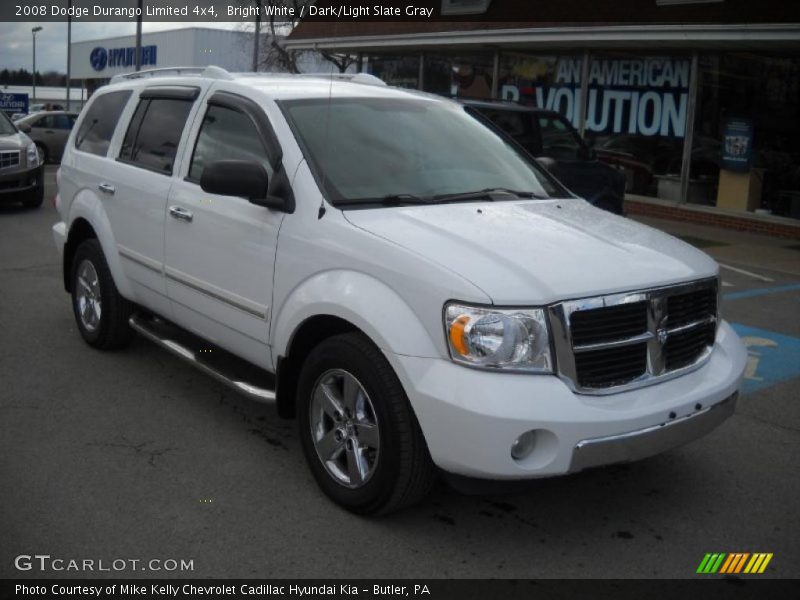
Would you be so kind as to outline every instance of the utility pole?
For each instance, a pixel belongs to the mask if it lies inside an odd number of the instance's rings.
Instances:
[[[135,71],[141,71],[142,33],[142,22],[143,0],[138,0],[138,12],[136,28],[136,38],[135,61]]]
[[[258,72],[259,56],[259,50],[261,15],[261,10],[260,2],[256,2],[257,13],[255,20],[253,52],[252,68],[253,72]]]
[[[32,102],[35,103],[36,101],[36,34],[43,29],[40,25],[36,27],[32,28],[33,48],[33,62],[32,85],[32,94],[33,98]]]
[[[71,16],[72,0],[69,0],[68,5],[67,52],[67,67],[66,90],[66,109],[67,111],[71,110],[71,97],[70,99],[71,91]]]

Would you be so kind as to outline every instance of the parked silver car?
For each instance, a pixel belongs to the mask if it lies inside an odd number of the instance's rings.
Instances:
[[[44,193],[43,168],[35,143],[24,133],[19,130],[1,110],[0,112],[0,203],[19,202],[28,207],[34,208],[41,205]]]
[[[59,111],[47,111],[29,115],[19,120],[16,124],[19,130],[27,134],[35,143],[39,152],[40,162],[60,162],[67,139],[75,123],[78,114],[73,112]]]

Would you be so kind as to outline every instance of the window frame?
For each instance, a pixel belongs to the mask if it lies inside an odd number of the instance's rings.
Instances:
[[[186,163],[186,174],[182,180],[199,186],[201,179],[190,177],[191,169],[205,119],[212,106],[235,111],[248,117],[255,127],[257,135],[264,149],[273,172],[273,177],[277,174],[283,157],[283,152],[272,125],[263,109],[254,101],[246,97],[233,92],[221,90],[214,92],[206,102],[206,108],[201,117],[188,159]]]
[[[143,89],[138,96],[138,101],[127,123],[127,127],[120,143],[115,161],[124,164],[172,178],[175,174],[175,164],[179,156],[180,142],[186,132],[192,110],[201,90],[195,86],[156,86]],[[179,134],[171,168],[169,172],[121,156],[126,138],[134,124],[136,128],[132,144],[134,148],[139,138],[142,125],[146,118],[153,100],[174,100],[188,102],[190,106]],[[146,103],[140,119],[136,122],[139,108]]]
[[[112,147],[112,142],[121,125],[123,116],[127,107],[130,103],[134,90],[130,89],[124,89],[120,90],[113,90],[100,94],[95,95],[84,111],[81,112],[80,118],[76,120],[70,133],[74,132],[74,136],[70,144],[71,147],[74,151],[102,158],[108,158]],[[124,95],[125,98],[121,105],[117,120],[106,143],[105,152],[101,154],[84,149],[79,146],[79,142],[82,142],[86,137],[80,138],[81,130],[84,123],[91,113],[95,104],[103,98],[113,95]]]

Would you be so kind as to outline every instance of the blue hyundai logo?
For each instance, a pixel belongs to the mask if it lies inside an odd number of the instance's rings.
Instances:
[[[101,71],[104,70],[107,64],[108,58],[107,52],[105,48],[101,47],[95,47],[92,51],[90,55],[90,62],[93,69],[97,71]]]

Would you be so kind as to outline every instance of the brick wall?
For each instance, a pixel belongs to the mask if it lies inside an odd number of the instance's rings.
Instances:
[[[677,207],[626,199],[625,204],[626,213],[630,215],[640,215],[721,227],[727,229],[749,232],[791,239],[800,239],[800,220],[796,225],[789,223],[781,223],[755,217],[738,216],[710,211]]]

